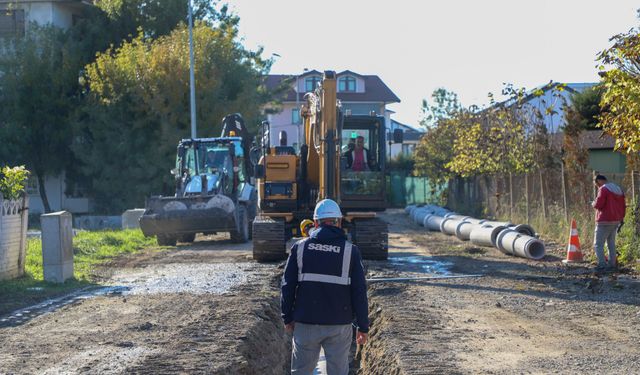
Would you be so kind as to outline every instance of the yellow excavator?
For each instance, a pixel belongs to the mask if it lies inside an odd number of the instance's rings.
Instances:
[[[343,211],[343,227],[350,238],[359,248],[364,259],[386,260],[388,256],[388,224],[376,216],[378,212],[385,210],[387,206],[385,190],[386,184],[385,171],[386,137],[384,117],[375,114],[363,115],[353,115],[343,112],[337,98],[336,75],[334,71],[325,71],[323,79],[315,91],[307,94],[301,110],[305,141],[298,151],[288,145],[271,146],[269,140],[269,122],[263,122],[261,128],[261,145],[252,150],[259,202],[259,212],[252,224],[253,258],[260,262],[286,259],[286,242],[291,238],[305,235],[317,201],[327,198],[337,201]],[[402,143],[402,133],[400,129],[393,134],[394,143]]]

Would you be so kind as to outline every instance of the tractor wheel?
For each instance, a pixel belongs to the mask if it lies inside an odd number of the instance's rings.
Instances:
[[[189,234],[184,234],[179,237],[179,242],[186,243],[190,243],[194,242],[196,235],[195,233],[191,233]]]
[[[177,242],[177,237],[175,236],[164,234],[159,234],[158,233],[157,238],[158,245],[163,246],[175,246]]]
[[[374,260],[387,260],[388,256],[388,227],[387,223],[377,218],[355,219],[351,231],[353,242],[357,245],[363,259]]]
[[[237,214],[237,229],[230,232],[232,242],[237,243],[246,243],[249,239],[249,229],[248,216],[246,206],[239,204]]]
[[[285,224],[283,219],[276,219],[268,217],[256,216],[253,225],[253,258],[259,262],[269,262],[287,259],[286,248]]]

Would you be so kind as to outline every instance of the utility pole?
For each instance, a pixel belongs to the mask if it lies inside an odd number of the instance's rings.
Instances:
[[[188,17],[189,39],[190,68],[190,101],[191,123],[191,137],[192,139],[197,137],[196,126],[196,113],[195,90],[194,63],[193,33],[193,22],[192,7],[191,0],[188,0]]]

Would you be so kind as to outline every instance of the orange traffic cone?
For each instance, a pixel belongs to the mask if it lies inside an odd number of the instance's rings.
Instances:
[[[575,219],[572,219],[571,226],[570,238],[567,250],[567,259],[562,261],[564,263],[578,263],[583,262],[583,255],[581,251],[576,222]]]

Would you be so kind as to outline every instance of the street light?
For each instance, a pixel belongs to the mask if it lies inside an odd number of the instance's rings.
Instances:
[[[196,138],[197,135],[196,130],[196,114],[195,91],[194,62],[193,39],[193,32],[192,7],[191,0],[188,0],[188,18],[189,40],[190,68],[190,100],[191,122],[191,139]]]

